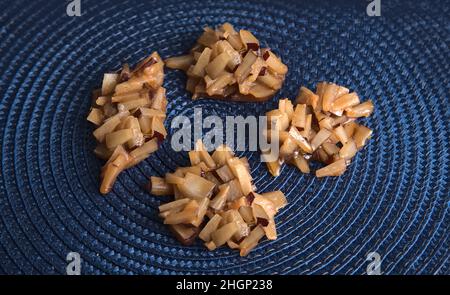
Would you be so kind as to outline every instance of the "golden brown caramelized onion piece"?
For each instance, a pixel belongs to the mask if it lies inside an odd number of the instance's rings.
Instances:
[[[288,70],[287,66],[268,48],[260,48],[260,42],[249,30],[236,31],[231,24],[226,23],[215,29],[206,27],[195,45],[187,55],[169,58],[165,60],[166,66],[172,69],[179,69],[185,71],[188,77],[186,88],[191,93],[193,99],[205,97],[238,101],[264,101],[270,98],[281,88]]]
[[[294,106],[288,98],[279,101],[279,108],[266,113],[269,123],[274,121],[275,125],[269,124],[265,133],[268,139],[272,138],[272,132],[278,132],[280,143],[280,155],[277,161],[266,163],[269,171],[275,177],[280,174],[281,165],[286,162],[295,166],[303,173],[310,173],[309,161],[315,160],[328,165],[316,171],[316,177],[337,176],[343,174],[358,150],[363,148],[372,134],[372,130],[355,122],[357,118],[370,116],[374,110],[374,106],[371,100],[366,101],[361,103],[358,95],[346,88],[332,83],[322,82],[317,85],[316,94],[305,87],[301,87]],[[271,126],[275,126],[276,130],[272,130]]]
[[[93,96],[93,105],[87,119],[98,127],[92,132],[98,143],[94,151],[97,156],[107,161],[102,170],[100,192],[104,194],[108,193],[112,188],[116,179],[120,172],[137,164],[157,150],[160,143],[167,135],[164,124],[167,102],[165,90],[162,86],[164,75],[163,69],[164,65],[158,53],[154,52],[138,64],[133,71],[126,63],[118,73],[105,73],[101,89],[95,90]],[[166,187],[155,179],[154,190],[160,194],[168,192]]]
[[[256,194],[247,159],[235,157],[231,149],[225,146],[218,147],[211,156],[200,141],[196,143],[195,150],[188,152],[191,166],[178,168],[174,173],[167,173],[165,178],[155,177],[150,177],[149,190],[154,195],[174,195],[175,200],[159,207],[160,217],[164,219],[164,224],[168,224],[178,240],[185,245],[192,244],[197,236],[204,241],[206,247],[211,251],[223,245],[240,251],[241,256],[247,255],[264,235],[269,239],[276,239],[277,236],[274,217],[287,203],[285,195],[280,191],[269,192],[262,194]]]

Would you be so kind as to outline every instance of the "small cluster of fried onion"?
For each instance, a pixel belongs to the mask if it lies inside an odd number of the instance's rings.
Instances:
[[[264,101],[271,97],[281,88],[288,70],[287,66],[268,48],[260,48],[260,41],[248,30],[241,30],[237,32],[231,24],[225,23],[215,30],[209,27],[205,28],[197,43],[188,55],[169,58],[165,60],[167,67],[185,71],[188,77],[186,89],[193,94],[193,98],[206,97],[239,101]]]
[[[288,99],[280,99],[278,109],[270,111],[266,114],[268,118],[268,128],[265,133],[269,141],[276,131],[280,145],[278,161],[267,162],[268,171],[274,176],[278,176],[283,163],[293,164],[303,173],[310,173],[309,160],[315,160],[328,165],[315,171],[316,177],[335,176],[342,175],[359,149],[363,148],[372,134],[372,130],[355,122],[358,117],[368,117],[373,112],[374,106],[371,100],[366,101],[361,103],[358,95],[354,92],[350,92],[348,88],[331,83],[322,82],[317,85],[316,94],[305,87],[301,87],[295,105]]]
[[[164,78],[164,64],[159,55],[155,52],[148,57],[141,61],[132,71],[126,63],[118,73],[105,73],[103,79],[102,88],[94,91],[93,98],[93,105],[87,119],[98,127],[92,132],[98,143],[94,151],[97,156],[107,161],[102,170],[101,175],[102,181],[100,187],[100,193],[105,194],[111,190],[116,179],[120,172],[139,163],[157,150],[159,145],[167,134],[164,124],[167,104],[166,91],[162,86]]]
[[[174,195],[175,200],[159,207],[160,217],[164,219],[164,223],[168,225],[179,241],[186,245],[192,244],[197,237],[204,241],[205,245],[210,251],[225,244],[231,248],[240,250],[240,256],[245,256],[258,244],[259,240],[265,236],[271,240],[277,239],[277,235],[274,218],[276,213],[287,204],[284,194],[280,191],[269,192],[261,194],[256,193],[251,177],[247,159],[235,157],[231,149],[226,146],[220,146],[210,155],[202,143],[198,141],[194,150],[189,152],[191,167],[180,167],[173,173],[167,173],[164,178],[150,177],[149,189],[152,195]]]

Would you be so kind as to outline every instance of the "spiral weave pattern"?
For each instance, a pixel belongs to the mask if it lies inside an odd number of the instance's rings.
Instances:
[[[0,0],[0,133],[1,145],[0,206],[0,274],[64,274],[66,270],[66,254],[72,251],[81,253],[83,274],[365,274],[367,253],[378,252],[382,258],[381,271],[386,274],[449,274],[449,131],[450,127],[449,92],[449,6],[447,1],[381,1],[381,17],[369,17],[366,13],[367,1],[202,1],[198,0],[132,1],[81,0],[81,17],[66,16],[67,1],[8,1]],[[261,115],[276,106],[280,97],[294,98],[300,85],[314,88],[317,81],[332,81],[358,92],[363,100],[372,99],[376,107],[375,114],[362,122],[375,131],[370,144],[358,154],[347,172],[342,177],[321,179],[299,173],[294,168],[286,167],[279,178],[270,178],[256,151],[240,153],[249,158],[258,191],[283,190],[290,204],[277,215],[278,240],[262,243],[245,258],[225,248],[210,253],[199,243],[190,247],[180,246],[157,216],[157,205],[168,200],[150,195],[143,189],[149,175],[161,175],[189,162],[186,153],[173,153],[169,138],[155,154],[139,165],[121,174],[112,193],[105,197],[98,194],[100,162],[92,153],[95,143],[92,133],[93,128],[86,120],[91,101],[90,91],[100,84],[103,72],[119,68],[122,62],[134,63],[156,49],[163,58],[184,53],[192,46],[205,25],[215,26],[226,21],[250,30],[267,46],[280,55],[290,70],[283,88],[275,98],[263,104],[233,103],[208,100],[191,101],[185,89],[185,76],[180,72],[166,70],[165,86],[169,100],[167,126],[175,116],[182,114],[192,118],[194,107],[203,107],[203,115]]]

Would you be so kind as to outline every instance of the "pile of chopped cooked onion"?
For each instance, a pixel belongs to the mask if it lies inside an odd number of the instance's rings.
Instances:
[[[166,173],[165,178],[155,177],[150,177],[149,190],[154,195],[174,195],[175,200],[159,206],[160,215],[179,241],[186,245],[191,245],[198,236],[209,250],[213,250],[225,244],[232,249],[239,249],[241,256],[245,256],[258,244],[259,240],[265,236],[270,240],[277,239],[274,217],[279,210],[287,204],[284,194],[280,191],[269,192],[261,194],[256,193],[252,180],[247,159],[235,157],[232,151],[227,146],[221,146],[211,155],[207,152],[202,142],[198,141],[194,150],[189,152],[191,167],[180,167],[173,173]]]
[[[315,160],[328,165],[315,171],[317,177],[336,176],[343,174],[357,152],[364,147],[372,134],[372,130],[355,122],[358,117],[367,117],[372,114],[374,106],[371,100],[366,101],[361,103],[358,95],[346,88],[332,83],[322,82],[317,85],[316,94],[305,87],[301,87],[294,106],[289,99],[279,100],[279,108],[266,113],[269,122],[266,134],[269,141],[273,135],[272,131],[277,132],[280,144],[279,159],[272,162],[267,162],[268,169],[273,176],[279,176],[281,167],[284,162],[294,165],[303,173],[310,173],[309,160]]]
[[[246,30],[236,31],[231,24],[225,23],[215,30],[209,27],[205,28],[203,33],[188,55],[169,58],[165,61],[168,68],[184,70],[188,76],[186,89],[193,94],[192,98],[207,97],[240,101],[264,101],[273,96],[281,87],[284,81],[288,68],[269,48],[260,48],[260,43],[250,31]]]
[[[157,150],[159,145],[167,134],[164,124],[167,102],[165,89],[162,85],[164,79],[163,62],[156,52],[140,62],[133,71],[126,63],[118,73],[105,73],[103,79],[102,88],[94,91],[93,105],[87,119],[98,127],[93,133],[98,142],[98,144],[94,151],[97,156],[107,161],[102,169],[101,176],[102,180],[100,190],[102,194],[109,193],[119,173],[125,169],[134,166]]]

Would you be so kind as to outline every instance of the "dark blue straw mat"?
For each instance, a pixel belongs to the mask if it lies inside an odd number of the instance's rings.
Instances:
[[[81,17],[66,16],[66,1],[0,1],[0,117],[1,159],[0,194],[0,273],[31,274],[65,273],[67,252],[80,252],[82,274],[364,274],[368,265],[367,254],[376,251],[381,255],[381,271],[385,274],[449,274],[449,57],[449,1],[381,1],[381,17],[369,17],[366,12],[367,1],[208,1],[81,1]],[[170,137],[155,154],[137,166],[121,174],[112,192],[105,197],[98,193],[101,162],[94,155],[93,126],[86,121],[91,101],[91,90],[101,84],[103,72],[120,68],[122,62],[134,63],[156,49],[163,58],[184,53],[193,45],[205,25],[215,26],[227,21],[252,31],[267,46],[271,47],[290,68],[283,89],[269,102],[258,104],[241,104],[206,100],[192,101],[185,89],[184,73],[166,69],[165,85],[169,101],[167,127],[175,116],[182,114],[192,117],[194,107],[203,107],[203,115],[261,115],[273,108],[281,97],[295,98],[300,85],[314,88],[318,81],[333,81],[358,92],[363,100],[372,99],[376,107],[375,114],[361,122],[375,131],[371,143],[360,152],[342,177],[321,179],[299,173],[295,168],[285,167],[279,178],[270,177],[256,152],[239,152],[239,156],[248,156],[258,191],[283,190],[290,204],[277,215],[278,240],[261,242],[247,257],[239,257],[238,252],[224,247],[212,252],[207,251],[200,242],[190,247],[179,245],[158,217],[157,206],[169,199],[148,194],[144,188],[149,175],[162,175],[188,163],[187,152],[174,153],[170,145]]]

